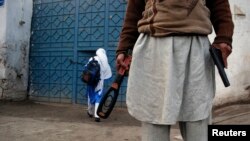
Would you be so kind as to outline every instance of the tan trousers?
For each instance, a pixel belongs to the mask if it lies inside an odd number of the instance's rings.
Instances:
[[[183,141],[207,141],[208,139],[208,119],[204,119],[204,120],[188,122],[179,122],[179,127],[181,132],[182,138],[183,136]],[[170,131],[171,125],[159,125],[143,122],[142,125],[142,141],[170,141]]]

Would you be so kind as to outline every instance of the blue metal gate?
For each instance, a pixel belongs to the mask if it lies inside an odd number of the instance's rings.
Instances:
[[[33,10],[32,27],[31,47],[30,52],[29,94],[31,99],[39,101],[78,103],[85,104],[87,100],[85,95],[86,87],[80,80],[80,76],[83,65],[78,63],[86,63],[90,56],[95,55],[95,50],[101,47],[107,51],[108,58],[114,74],[115,72],[115,53],[122,24],[126,5],[126,0],[34,0]],[[124,105],[125,97],[125,90],[126,86],[124,82],[121,89],[121,93],[118,99],[118,103],[122,106]],[[111,84],[113,77],[105,84],[105,90]]]

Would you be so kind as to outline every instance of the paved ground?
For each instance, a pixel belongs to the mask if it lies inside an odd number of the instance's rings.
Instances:
[[[6,102],[0,101],[0,141],[140,141],[140,123],[134,119],[127,113],[126,109],[122,109],[116,108],[108,119],[103,120],[99,123],[94,122],[94,119],[89,119],[85,113],[86,107],[79,105],[69,105],[41,103],[36,103],[28,101],[22,102]],[[234,105],[214,110],[214,115],[213,120],[214,124],[250,124],[250,104],[246,105]],[[178,126],[174,126],[171,131],[171,135],[172,141],[181,141],[181,137],[179,133]]]

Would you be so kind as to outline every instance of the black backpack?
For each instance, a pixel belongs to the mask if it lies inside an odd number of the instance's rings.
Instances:
[[[81,77],[82,81],[87,84],[95,87],[95,85],[96,87],[100,79],[100,65],[97,60],[96,61],[94,57],[92,57],[92,60],[87,63],[84,67]]]

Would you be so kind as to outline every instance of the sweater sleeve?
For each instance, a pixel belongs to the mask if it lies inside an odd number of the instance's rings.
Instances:
[[[145,4],[144,0],[128,0],[127,8],[125,17],[124,22],[120,36],[119,43],[116,52],[118,54],[123,53],[130,49],[133,49],[133,47],[139,35],[137,24],[138,22],[142,17],[142,12],[143,12],[145,8]]]
[[[214,43],[226,43],[232,47],[232,38],[233,34],[234,26],[232,19],[232,16],[229,3],[228,0],[207,0],[207,6],[210,10],[211,14],[211,21],[213,25],[216,35],[215,40],[214,38]]]

